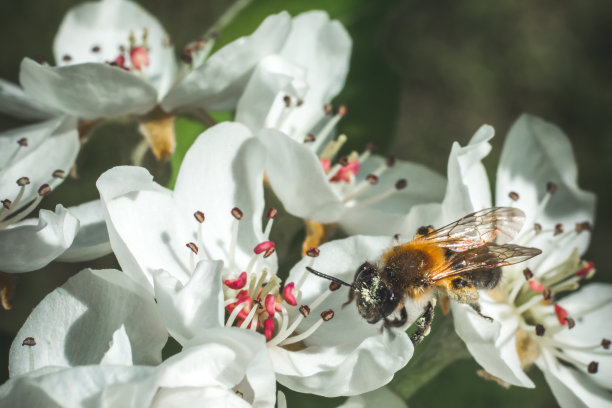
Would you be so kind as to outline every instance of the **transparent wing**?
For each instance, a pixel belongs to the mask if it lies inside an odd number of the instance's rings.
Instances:
[[[542,250],[535,248],[525,247],[512,244],[499,245],[493,244],[488,244],[483,246],[454,254],[446,264],[429,272],[428,279],[431,283],[452,276],[464,273],[504,266],[520,263],[540,254]]]
[[[504,244],[510,241],[518,234],[521,229],[525,219],[525,215],[520,209],[509,207],[493,207],[469,214],[458,220],[448,225],[434,231],[421,238],[456,252],[461,252],[482,246],[490,242],[494,241],[498,244]]]

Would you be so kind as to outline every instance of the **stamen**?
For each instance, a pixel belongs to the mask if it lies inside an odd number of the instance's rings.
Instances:
[[[270,235],[274,219],[275,219],[279,211],[274,208],[270,208],[267,213],[266,215],[268,219],[268,221],[265,228],[264,235],[265,238],[268,239]]]
[[[523,271],[523,274],[526,280],[528,281],[533,278],[534,274],[533,273],[529,268],[525,268]]]
[[[97,45],[96,45],[92,47],[91,50],[92,53],[99,53],[101,51],[101,47]]]
[[[291,282],[286,285],[283,289],[282,294],[283,299],[290,305],[292,306],[296,306],[297,305],[297,301],[294,292],[295,283]]]
[[[18,145],[22,147],[26,147],[28,146],[28,142],[27,138],[23,137],[17,141]]]
[[[312,334],[320,327],[323,322],[331,320],[333,318],[334,314],[333,310],[329,309],[321,313],[321,318],[307,330],[299,335],[293,336],[287,339],[280,343],[281,347],[282,346],[295,343],[304,340]]]
[[[37,207],[44,197],[51,193],[51,189],[48,184],[43,184],[38,190],[38,197],[24,209],[18,214],[10,219],[0,223],[0,229],[4,228],[9,225],[19,222],[35,209]],[[28,177],[23,177],[18,180],[17,184],[21,186],[21,188],[18,194],[13,203],[15,205],[20,201],[25,189],[25,186],[30,183]],[[4,220],[9,213],[8,213],[0,217],[0,221]]]
[[[254,305],[248,315],[240,325],[239,327],[243,329],[248,328],[257,310],[257,306],[255,305]]]
[[[563,233],[564,232],[563,225],[560,223],[558,223],[555,225],[554,232],[553,236],[556,236]]]
[[[540,233],[542,231],[542,227],[541,224],[537,223],[534,223],[534,231],[536,235]]]
[[[553,182],[547,182],[546,189],[548,193],[553,194],[557,191],[557,185]]]
[[[34,358],[33,349],[32,347],[36,345],[36,340],[32,337],[27,337],[23,340],[22,344],[22,348],[24,346],[28,346],[29,350],[29,369],[30,371],[34,371]]]
[[[274,242],[270,241],[264,241],[255,246],[253,252],[258,255],[264,252],[266,253],[272,249],[274,249],[275,245]]]
[[[328,137],[332,132],[332,131],[342,118],[346,115],[347,111],[346,106],[341,106],[338,111],[336,115],[330,119],[328,121],[315,137],[316,139],[313,145],[313,149],[316,151]],[[326,114],[327,112],[327,104],[326,106]]]
[[[272,294],[267,294],[265,298],[264,304],[266,312],[271,316],[274,316],[276,309],[276,302],[277,304],[276,296]]]
[[[531,280],[528,282],[530,289],[537,293],[541,293],[544,292],[545,288],[541,283],[535,280]]]
[[[195,269],[197,256],[198,252],[198,248],[196,244],[192,242],[190,242],[185,245],[191,250],[189,262],[190,264],[190,269],[189,269],[192,274]]]
[[[186,248],[187,246],[193,253],[197,255],[198,253],[198,247],[195,243],[191,242],[190,242],[186,244]]]
[[[345,134],[341,134],[335,141],[330,141],[325,147],[319,156],[322,159],[327,159],[332,160],[337,154],[348,139]],[[321,142],[321,137],[319,134],[316,138],[316,142]],[[317,143],[314,144],[316,147]]]
[[[513,201],[517,201],[519,198],[519,194],[513,191],[511,191],[508,195],[511,200]]]
[[[535,331],[537,336],[544,336],[545,333],[545,329],[543,325],[541,324],[536,324]]]
[[[197,211],[194,213],[194,217],[197,221],[197,222],[201,224],[202,223],[205,221],[205,214],[201,211]]]
[[[606,338],[602,339],[601,344],[602,347],[607,350],[610,348],[611,341],[608,339],[604,339]]]
[[[264,320],[264,335],[267,341],[271,340],[273,336],[274,332],[274,319],[271,314],[271,316]]]
[[[309,133],[304,139],[303,142],[306,143],[311,143],[315,141],[316,139],[316,138],[313,134]]]
[[[594,361],[593,361],[591,362],[590,362],[587,369],[589,373],[593,374],[597,373],[598,369],[598,362]]]
[[[592,230],[592,225],[588,222],[582,222],[580,223],[576,223],[575,229],[576,233],[580,233],[584,231],[588,231],[591,232]]]
[[[558,304],[554,304],[554,310],[557,317],[558,321],[561,325],[566,325],[569,314],[566,309],[565,309]]]
[[[66,173],[64,170],[58,169],[52,173],[53,178],[64,179],[66,178]]]
[[[242,289],[246,285],[247,279],[247,274],[244,270],[239,276],[238,278],[234,279],[226,279],[224,282],[225,285],[230,288],[235,290]]]
[[[232,311],[226,323],[225,327],[231,327],[233,324],[237,316],[246,305],[244,302],[239,302]]]
[[[243,213],[238,207],[234,207],[231,211],[231,213],[235,220],[232,224],[231,230],[232,236],[230,244],[229,253],[229,269],[232,270],[235,268],[235,255],[237,243],[239,222],[243,218]]]
[[[301,306],[300,306],[299,310],[303,317],[308,317],[308,316],[310,313],[310,307],[307,305],[303,305]]]
[[[387,198],[388,197],[407,186],[407,183],[405,179],[401,179],[396,182],[395,186],[390,188],[382,193],[371,197],[365,200],[361,201],[355,203],[354,207],[363,207],[372,205]]]

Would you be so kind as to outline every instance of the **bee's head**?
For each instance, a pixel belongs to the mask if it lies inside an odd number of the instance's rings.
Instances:
[[[358,311],[362,317],[370,323],[375,323],[391,314],[395,310],[402,298],[402,296],[394,291],[381,280],[376,266],[365,261],[358,269],[356,273],[352,288],[355,294]]]

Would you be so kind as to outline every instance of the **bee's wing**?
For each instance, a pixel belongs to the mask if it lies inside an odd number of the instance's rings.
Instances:
[[[496,244],[504,244],[512,240],[520,231],[525,219],[525,215],[520,209],[509,207],[493,207],[469,214],[458,220],[448,225],[434,231],[420,238],[457,252],[461,252],[482,246],[495,240]]]
[[[498,245],[492,243],[487,245],[462,252],[458,252],[451,257],[448,262],[438,268],[431,270],[428,275],[428,279],[431,283],[459,274],[515,264],[525,261],[541,253],[541,249],[520,246],[512,244]]]

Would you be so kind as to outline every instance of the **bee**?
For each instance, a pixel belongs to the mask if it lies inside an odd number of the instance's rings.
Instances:
[[[372,324],[384,320],[384,327],[401,327],[407,322],[408,316],[404,304],[407,296],[425,310],[416,322],[417,328],[410,338],[417,345],[428,332],[432,319],[437,294],[445,294],[452,300],[469,305],[484,318],[491,319],[480,312],[478,289],[491,289],[497,286],[501,277],[501,267],[522,262],[540,254],[542,250],[507,243],[518,234],[524,222],[525,215],[521,210],[510,207],[493,207],[469,214],[456,221],[436,230],[431,226],[419,227],[413,240],[395,246],[383,254],[378,262],[364,262],[357,270],[352,284],[307,267],[311,273],[349,287],[349,297],[345,305],[355,301],[360,315]],[[391,314],[400,316],[391,320]]]

